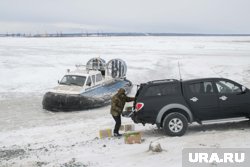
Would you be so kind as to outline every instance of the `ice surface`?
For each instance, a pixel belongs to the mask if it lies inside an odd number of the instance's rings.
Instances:
[[[61,79],[67,68],[74,68],[75,64],[84,64],[92,57],[100,56],[107,61],[114,58],[120,58],[126,61],[128,68],[127,78],[135,84],[156,79],[179,78],[178,61],[180,65],[182,79],[190,79],[198,77],[223,77],[235,80],[250,88],[250,37],[87,37],[83,38],[0,38],[0,166],[62,166],[73,165],[78,166],[124,166],[155,166],[155,161],[160,166],[181,166],[181,154],[182,148],[189,147],[249,147],[250,131],[248,122],[234,123],[227,123],[215,125],[208,125],[203,127],[196,125],[191,126],[184,137],[169,137],[164,135],[162,131],[157,130],[155,126],[149,125],[145,127],[137,124],[135,128],[142,131],[145,140],[142,144],[130,145],[125,145],[123,139],[108,139],[102,140],[96,139],[99,129],[105,127],[113,127],[114,122],[109,113],[110,106],[92,110],[66,113],[52,113],[42,109],[42,95],[51,88],[57,85],[57,80]],[[159,154],[154,154],[147,152],[150,141],[158,141],[166,151]],[[129,119],[123,117],[123,122],[132,123]]]

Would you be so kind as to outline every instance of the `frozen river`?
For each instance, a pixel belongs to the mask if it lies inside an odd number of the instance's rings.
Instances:
[[[99,56],[107,61],[114,58],[120,58],[126,61],[128,68],[127,78],[135,84],[146,82],[150,80],[172,78],[179,79],[178,61],[180,65],[181,74],[183,79],[190,79],[198,77],[223,77],[237,81],[250,88],[250,37],[86,37],[82,38],[0,38],[0,162],[0,166],[37,166],[41,165],[48,166],[63,166],[62,164],[74,163],[78,162],[84,166],[118,166],[122,164],[129,166],[135,166],[136,162],[140,161],[139,166],[155,166],[154,162],[169,166],[180,166],[182,148],[189,147],[250,147],[249,142],[250,137],[247,123],[207,127],[207,131],[201,132],[199,127],[192,127],[184,137],[178,138],[163,137],[162,133],[157,131],[154,126],[146,126],[136,125],[137,129],[141,130],[146,140],[143,144],[131,147],[118,140],[106,140],[100,141],[96,139],[99,127],[112,127],[114,122],[109,114],[109,106],[91,110],[66,113],[62,112],[56,113],[49,112],[42,109],[42,97],[45,92],[56,85],[68,68],[74,68],[74,64],[85,64],[90,58]],[[147,153],[148,144],[155,139],[163,143],[163,147],[172,150],[156,156]],[[124,121],[131,122],[131,120],[123,118]],[[107,145],[107,150],[101,146]],[[12,156],[5,156],[10,152]]]
[[[81,119],[85,116],[86,112],[64,113],[52,113],[44,111],[41,106],[42,96],[46,91],[56,85],[58,80],[60,79],[68,68],[73,68],[75,64],[85,64],[90,58],[99,56],[107,60],[114,58],[120,58],[126,60],[128,67],[128,72],[127,77],[135,84],[155,79],[174,78],[179,79],[178,62],[179,62],[183,79],[188,79],[198,77],[224,77],[233,79],[249,87],[250,87],[250,37],[86,37],[84,38],[0,38],[0,76],[1,80],[0,85],[0,127],[1,131],[30,126],[32,127],[43,124],[53,124],[62,121]]]

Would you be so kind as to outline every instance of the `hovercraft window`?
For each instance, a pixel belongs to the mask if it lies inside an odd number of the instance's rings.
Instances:
[[[90,76],[92,77],[92,81],[95,86],[95,75]]]
[[[68,75],[65,75],[61,81],[60,84],[68,85],[72,85],[83,86],[85,82],[86,78],[85,76]]]
[[[91,86],[91,82],[92,84],[91,79],[89,76],[86,84],[87,86]]]
[[[96,77],[96,82],[98,82],[102,80],[102,75],[101,74],[97,74]]]

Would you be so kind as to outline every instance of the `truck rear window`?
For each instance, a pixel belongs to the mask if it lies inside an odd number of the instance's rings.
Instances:
[[[148,87],[148,88],[145,93],[144,95],[148,97],[151,96],[160,96],[173,95],[178,94],[179,91],[178,86],[177,84],[165,84],[161,85],[155,85]]]

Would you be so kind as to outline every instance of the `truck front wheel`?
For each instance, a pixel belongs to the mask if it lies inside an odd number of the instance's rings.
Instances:
[[[166,116],[163,122],[163,129],[167,135],[172,136],[180,136],[184,135],[187,129],[188,125],[188,121],[186,117],[183,114],[175,112],[173,113],[171,113]]]

